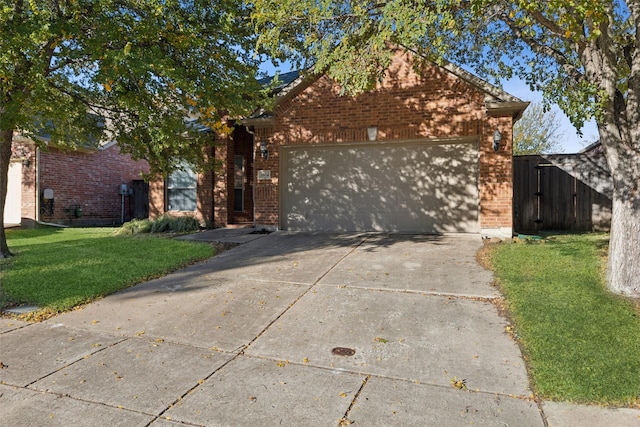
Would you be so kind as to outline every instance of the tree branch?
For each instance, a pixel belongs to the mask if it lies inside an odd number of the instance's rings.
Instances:
[[[514,36],[522,40],[536,53],[553,58],[567,74],[571,78],[576,82],[580,82],[584,79],[584,75],[575,65],[571,64],[564,54],[558,50],[541,42],[533,37],[526,36],[521,29],[504,11],[500,13],[500,18],[510,29],[514,34]]]

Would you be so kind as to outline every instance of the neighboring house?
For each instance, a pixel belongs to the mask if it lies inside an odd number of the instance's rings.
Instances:
[[[293,72],[283,75],[273,111],[261,111],[236,123],[231,135],[216,135],[215,157],[224,165],[214,173],[197,175],[188,171],[176,173],[167,180],[152,182],[150,191],[151,217],[168,212],[178,215],[192,214],[218,228],[231,224],[250,224],[259,228],[312,231],[377,231],[421,233],[466,232],[510,237],[512,232],[512,127],[528,104],[452,65],[441,67],[427,63],[417,73],[412,63],[412,53],[398,49],[385,78],[373,91],[355,97],[342,96],[340,87],[327,76],[305,77]],[[497,152],[492,148],[497,130],[501,139]]]
[[[523,233],[547,230],[568,231],[597,231],[610,230],[612,207],[613,181],[600,143],[596,143],[575,154],[531,155],[514,157],[514,230]]]
[[[21,224],[25,226],[40,222],[79,226],[90,225],[108,225],[119,224],[134,217],[148,217],[148,186],[142,180],[141,174],[150,171],[145,161],[133,161],[129,155],[122,154],[114,141],[94,148],[84,148],[73,151],[63,151],[51,145],[41,149],[37,148],[33,141],[16,134],[12,146],[13,154],[10,165],[7,200],[5,206],[5,226]],[[128,187],[120,192],[122,183]]]

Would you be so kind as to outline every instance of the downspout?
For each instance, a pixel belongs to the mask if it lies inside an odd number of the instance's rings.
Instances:
[[[252,135],[253,139],[252,144],[252,154],[253,174],[252,181],[253,179],[252,188],[252,204],[253,216],[252,214],[253,222],[253,227],[255,230],[256,226],[256,190],[257,178],[256,174],[255,141],[255,132],[249,128],[250,126],[245,125],[247,132]]]

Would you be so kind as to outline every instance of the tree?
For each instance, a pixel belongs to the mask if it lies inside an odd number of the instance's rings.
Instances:
[[[249,111],[259,98],[260,88],[255,79],[258,64],[252,50],[255,43],[248,19],[249,10],[237,1],[225,0],[69,0],[0,0],[0,218],[4,216],[12,138],[17,131],[36,140],[38,135],[49,134],[54,145],[71,149],[100,139],[117,140],[122,151],[137,159],[148,159],[152,171],[165,174],[184,160],[201,168],[211,165],[202,148],[211,141],[184,118],[199,116],[202,123],[216,130],[224,130],[223,118],[228,114],[236,115]],[[4,230],[0,227],[0,257],[10,257]]]
[[[371,88],[390,62],[390,47],[399,44],[414,49],[427,59],[438,62],[449,61],[473,69],[475,73],[487,79],[508,78],[517,75],[526,81],[532,90],[541,91],[549,104],[557,103],[579,130],[587,119],[594,117],[614,181],[613,212],[607,275],[610,290],[629,295],[640,295],[640,0],[634,0],[391,0],[375,1],[359,0],[323,2],[315,0],[254,0],[253,23],[260,34],[259,43],[281,57],[293,57],[298,62],[312,64],[317,72],[327,72],[352,93]]]
[[[563,135],[561,131],[561,124],[555,110],[546,110],[542,104],[538,103],[532,103],[525,111],[520,120],[515,123],[513,131],[513,155],[520,155],[550,153],[557,152],[560,148]]]

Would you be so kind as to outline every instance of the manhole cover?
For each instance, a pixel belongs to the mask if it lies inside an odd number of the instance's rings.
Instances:
[[[336,347],[331,350],[332,354],[342,356],[352,356],[356,353],[355,349],[344,347]]]

